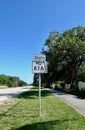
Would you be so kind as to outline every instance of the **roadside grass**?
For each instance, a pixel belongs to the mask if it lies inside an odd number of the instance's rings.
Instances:
[[[85,117],[84,117],[78,113],[72,108],[64,103],[63,101],[56,97],[52,94],[46,90],[42,89],[42,98],[41,100],[42,104],[41,108],[42,108],[41,114],[42,114],[40,118],[38,115],[38,89],[36,88],[34,88],[29,91],[19,95],[18,97],[14,98],[11,99],[6,101],[3,105],[0,105],[0,130],[85,130]]]

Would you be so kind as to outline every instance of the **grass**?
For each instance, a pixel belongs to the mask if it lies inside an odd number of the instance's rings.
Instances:
[[[67,105],[62,101],[49,92],[43,89],[42,90],[42,100],[41,98],[42,104],[42,114],[40,118],[38,115],[38,89],[34,88],[29,91],[22,94],[15,98],[10,99],[10,100],[5,102],[5,104],[1,105],[0,106],[0,130],[85,130],[85,117],[84,117],[75,111],[74,109]]]

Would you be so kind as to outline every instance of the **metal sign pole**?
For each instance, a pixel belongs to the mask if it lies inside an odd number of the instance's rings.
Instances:
[[[41,116],[41,74],[39,72],[39,116]]]
[[[39,109],[38,107],[39,111],[39,116],[41,116],[41,73],[47,73],[47,65],[46,56],[44,55],[35,55],[34,60],[32,63],[32,72],[35,74],[39,74],[39,103],[38,101],[39,107],[38,105]]]

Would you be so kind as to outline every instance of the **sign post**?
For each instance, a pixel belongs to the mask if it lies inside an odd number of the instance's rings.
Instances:
[[[35,55],[34,60],[32,63],[32,72],[34,73],[38,73],[39,75],[39,116],[41,116],[41,73],[47,73],[47,65],[46,56],[44,55]]]
[[[39,116],[41,116],[41,74],[39,72]]]

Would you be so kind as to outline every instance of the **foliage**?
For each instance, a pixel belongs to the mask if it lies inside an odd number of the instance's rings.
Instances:
[[[85,63],[82,63],[79,70],[78,71],[78,80],[81,81],[85,82]]]
[[[0,84],[3,85],[8,85],[6,86],[11,87],[22,86],[27,85],[27,83],[19,79],[19,77],[13,76],[9,76],[2,74],[0,76]]]
[[[84,85],[81,89],[81,92],[82,90],[85,94],[85,87]]]
[[[38,86],[38,82],[39,76],[38,74],[34,74],[33,84],[34,86]]]
[[[62,80],[66,82],[64,83],[68,83],[72,85],[73,87],[78,80],[78,70],[80,69],[81,65],[81,64],[85,62],[85,28],[81,26],[79,26],[71,29],[67,30],[62,33],[60,33],[56,31],[51,32],[45,43],[45,45],[43,49],[42,48],[42,53],[45,54],[48,62],[48,72],[47,74],[43,74],[43,82],[47,82],[49,86],[50,84],[51,83],[60,80]]]
[[[4,85],[5,84],[6,85],[8,81],[8,77],[6,75],[2,74],[0,76],[0,84]]]

